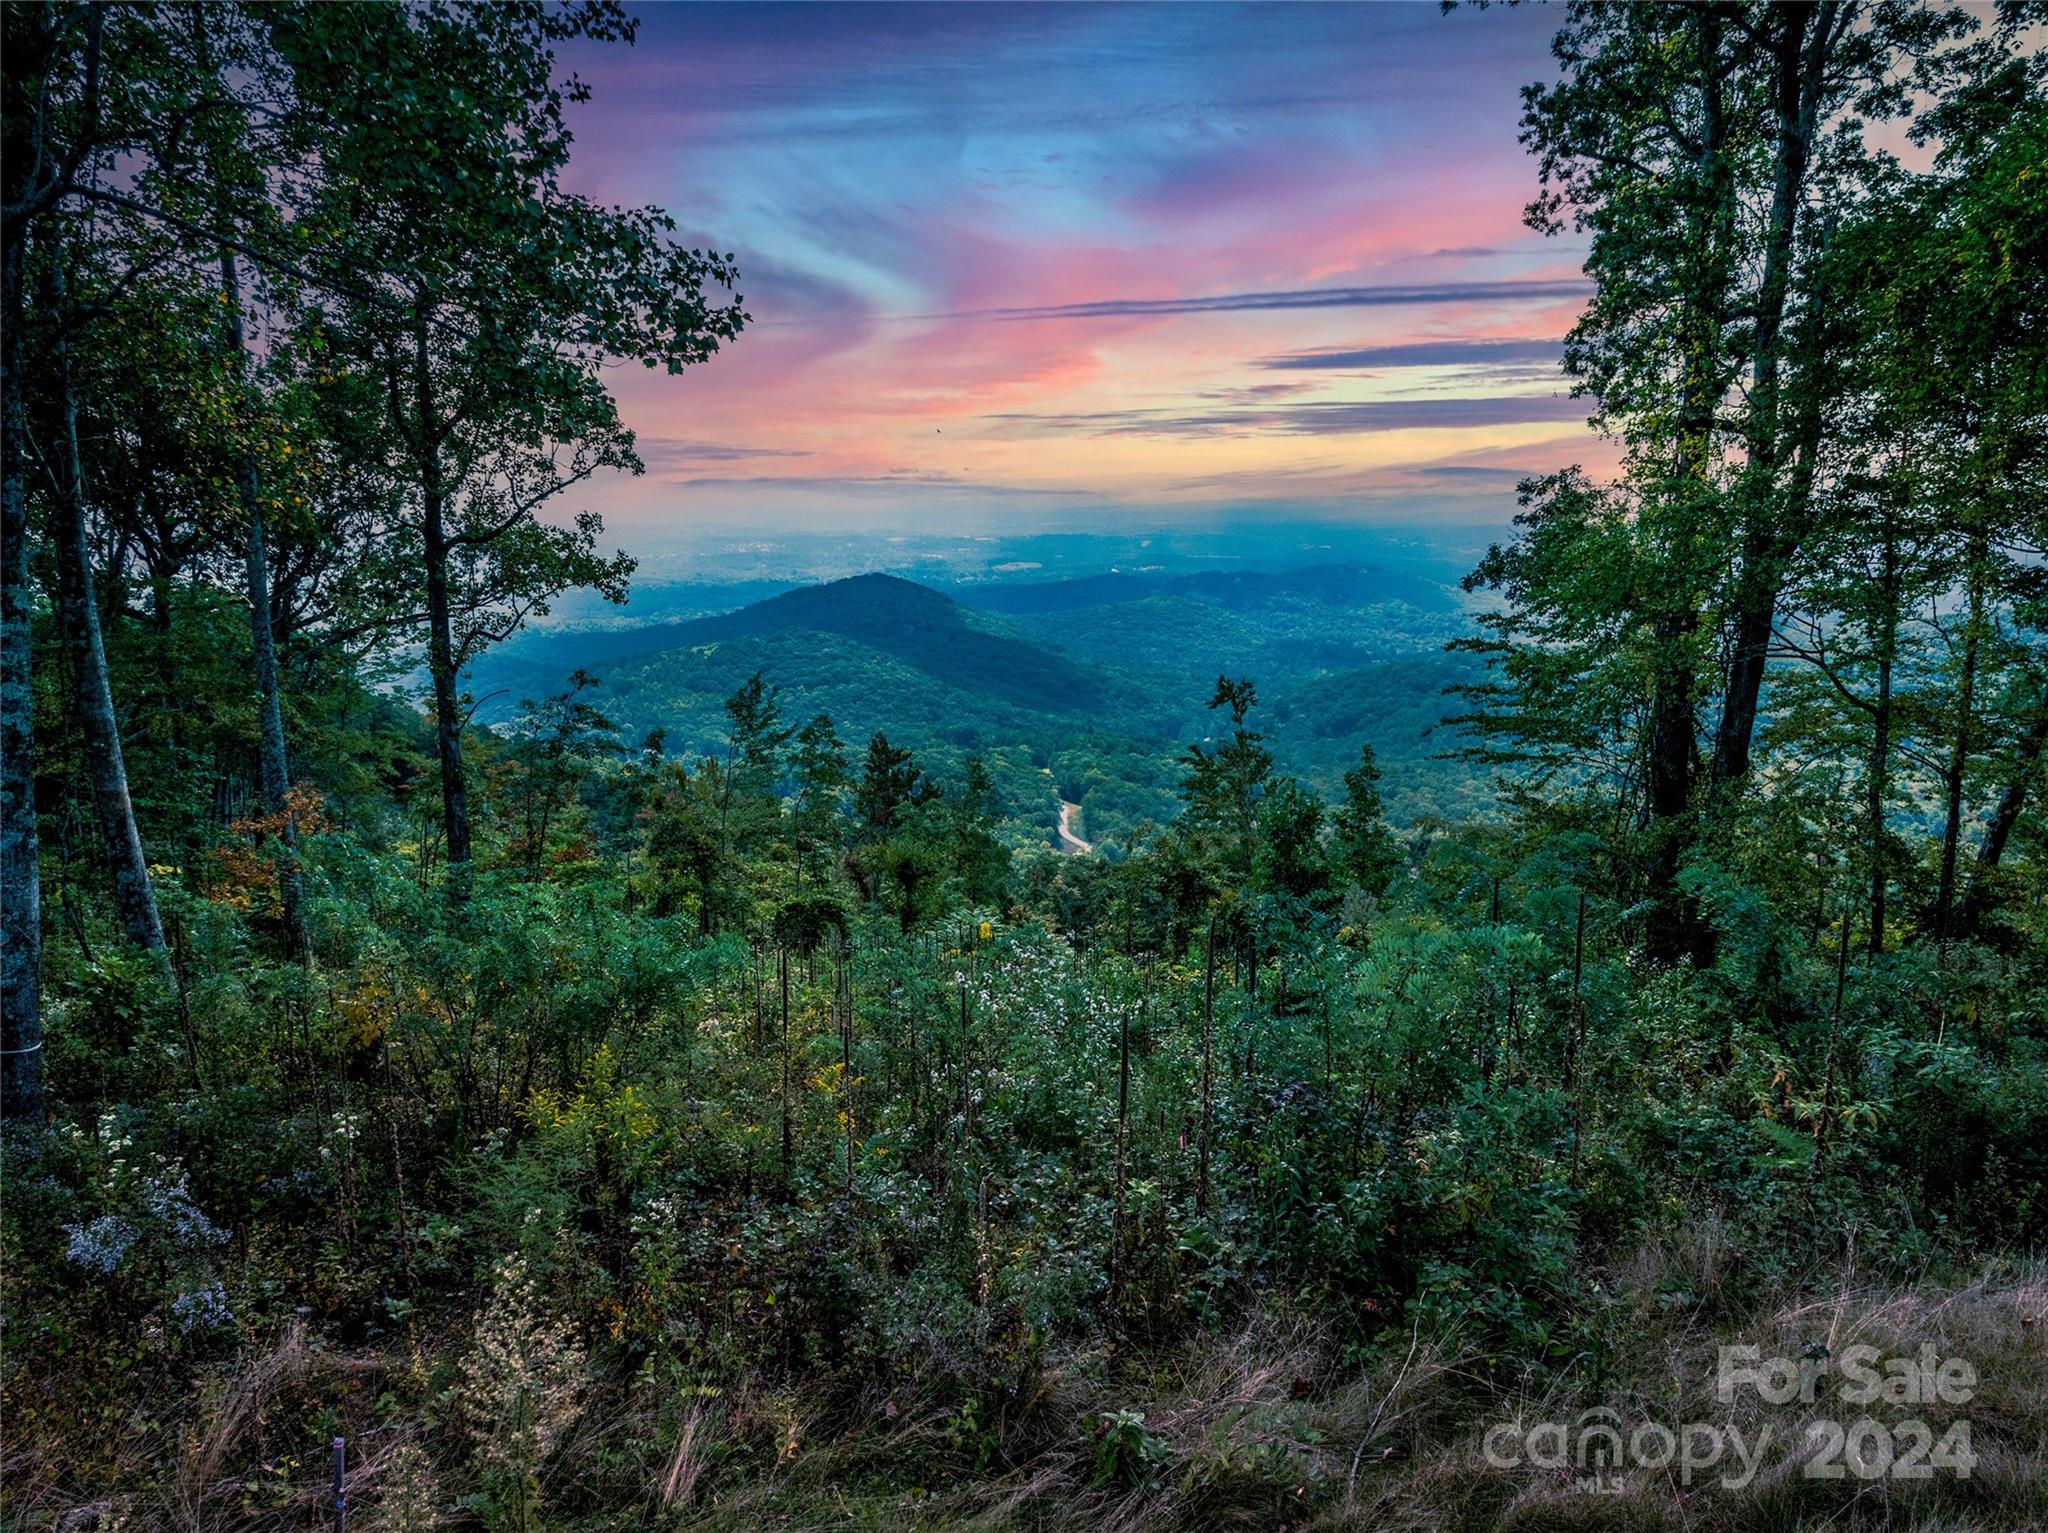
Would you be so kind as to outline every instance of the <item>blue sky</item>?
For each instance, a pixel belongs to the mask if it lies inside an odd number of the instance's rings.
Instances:
[[[1542,7],[1441,13],[1434,4],[1199,6],[668,5],[642,7],[635,47],[577,47],[566,59],[594,93],[576,112],[575,182],[598,197],[668,207],[692,240],[736,253],[754,326],[721,357],[677,380],[621,371],[618,390],[650,464],[647,478],[602,487],[595,500],[625,542],[683,521],[924,526],[1004,512],[1053,524],[1233,508],[1371,521],[1506,519],[1515,474],[1602,456],[1555,379],[1556,346],[1584,296],[1576,244],[1538,239],[1520,224],[1535,172],[1516,140],[1520,85],[1547,74],[1550,17]]]

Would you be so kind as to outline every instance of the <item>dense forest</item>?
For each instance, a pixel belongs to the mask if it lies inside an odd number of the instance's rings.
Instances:
[[[993,776],[1000,839],[1017,849],[1056,845],[1059,804],[1071,803],[1098,854],[1116,859],[1135,835],[1178,814],[1182,749],[1211,741],[1216,723],[1209,705],[1219,669],[1242,664],[1268,693],[1260,717],[1277,765],[1327,795],[1339,795],[1364,743],[1376,753],[1388,819],[1396,826],[1466,818],[1492,801],[1486,766],[1453,758],[1437,729],[1453,711],[1446,692],[1482,672],[1476,657],[1442,653],[1446,640],[1472,630],[1455,588],[1354,567],[1157,580],[1121,577],[987,584],[945,591],[879,572],[798,588],[740,608],[679,622],[596,628],[550,624],[479,660],[469,674],[480,717],[520,727],[538,703],[570,686],[632,740],[661,728],[668,755],[718,756],[727,740],[725,700],[757,673],[774,683],[785,709],[881,729],[938,776],[958,776],[978,756]]]
[[[0,1105],[5,1105],[0,1522],[18,1528],[296,1528],[393,1528],[2022,1528],[2048,1520],[2048,816],[2048,76],[2039,13],[1862,0],[1561,8],[1551,76],[1523,94],[1532,227],[1582,240],[1593,295],[1565,345],[1565,379],[1621,454],[1614,474],[1553,464],[1431,640],[1454,724],[1411,746],[1487,791],[1390,817],[1370,734],[1385,700],[1358,671],[1287,681],[1187,650],[1164,583],[1015,664],[1031,598],[970,622],[946,601],[861,648],[926,679],[971,668],[986,711],[963,721],[939,698],[923,735],[790,706],[834,649],[750,653],[749,612],[707,619],[733,670],[643,656],[639,685],[719,691],[682,722],[581,676],[489,721],[475,667],[566,592],[623,597],[631,574],[577,491],[640,463],[607,379],[622,364],[679,372],[749,340],[741,271],[656,208],[608,207],[567,189],[578,83],[555,54],[633,39],[614,4],[9,3],[4,7],[4,560],[0,560]],[[1968,1360],[1968,1398],[1886,1395],[1825,1473],[1830,1391],[1786,1404],[1716,1391],[1719,1347],[1824,1365],[1855,1348]],[[1584,1457],[1498,1459],[1498,1428],[1596,1413],[1622,1434],[1733,1423],[1761,1449],[1747,1478],[1635,1453],[1591,1491]],[[1145,641],[1206,720],[1140,772],[1121,694],[1088,661]],[[1086,800],[1094,769],[1116,848],[1070,855],[1005,831],[1004,794]],[[1005,738],[1006,710],[1070,718],[1065,743]],[[1929,1475],[1892,1472],[1915,1429],[1934,1442]]]

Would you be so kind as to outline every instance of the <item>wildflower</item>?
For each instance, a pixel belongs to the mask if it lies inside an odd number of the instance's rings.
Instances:
[[[180,1170],[174,1180],[163,1177],[152,1178],[143,1188],[142,1201],[149,1213],[167,1225],[179,1243],[190,1246],[214,1246],[225,1244],[230,1234],[212,1222],[191,1198],[186,1175]]]
[[[409,1441],[399,1444],[393,1451],[384,1476],[386,1487],[380,1500],[384,1524],[398,1533],[423,1533],[441,1525],[431,1460],[417,1444]]]
[[[71,1238],[66,1253],[68,1261],[102,1274],[112,1274],[137,1239],[138,1232],[129,1222],[113,1215],[103,1215],[87,1224],[63,1226]]]
[[[196,1330],[214,1330],[233,1324],[233,1316],[222,1285],[216,1282],[196,1291],[181,1293],[171,1306],[172,1315],[185,1335],[189,1335]]]
[[[495,1271],[492,1297],[476,1323],[471,1354],[464,1360],[456,1405],[476,1441],[477,1450],[496,1495],[522,1525],[527,1525],[539,1497],[538,1469],[580,1411],[584,1359],[568,1325],[542,1311],[534,1283],[522,1258],[502,1260]]]

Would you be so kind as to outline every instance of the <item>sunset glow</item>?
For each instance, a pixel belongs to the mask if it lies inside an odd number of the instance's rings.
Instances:
[[[1363,520],[1504,520],[1515,474],[1598,457],[1582,403],[1563,396],[1555,356],[1584,292],[1575,241],[1540,239],[1521,224],[1536,172],[1516,141],[1519,85],[1546,73],[1547,18],[1533,12],[1440,15],[1433,6],[752,8],[648,7],[633,51],[585,49],[566,56],[595,94],[575,115],[581,189],[609,201],[665,205],[691,240],[737,253],[753,324],[727,354],[681,378],[622,372],[617,385],[650,471],[592,492],[621,536],[689,519],[918,520],[1029,506],[1037,517],[1260,505]]]

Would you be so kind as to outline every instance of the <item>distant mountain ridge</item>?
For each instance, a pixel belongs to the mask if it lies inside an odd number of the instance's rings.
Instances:
[[[1018,706],[1061,713],[1085,712],[1103,703],[1104,691],[1100,677],[1017,636],[992,629],[987,620],[941,592],[897,576],[871,573],[786,592],[731,613],[674,626],[672,644],[693,647],[740,638],[807,632],[835,634],[859,642],[952,687],[978,692]]]
[[[1394,601],[1430,612],[1454,610],[1459,604],[1446,586],[1417,575],[1390,571],[1369,565],[1344,563],[1274,572],[1252,571],[1209,571],[1175,575],[1120,571],[1063,579],[962,586],[958,599],[982,610],[1018,614],[1062,612],[1168,596],[1192,596],[1235,611],[1291,595],[1351,607]]]
[[[1176,813],[1181,751],[1216,728],[1206,705],[1220,671],[1253,677],[1262,697],[1253,723],[1267,732],[1283,766],[1333,791],[1361,740],[1373,742],[1388,770],[1388,807],[1401,818],[1435,811],[1466,791],[1464,773],[1436,760],[1424,736],[1441,715],[1441,689],[1472,669],[1466,657],[1444,655],[1441,637],[1460,631],[1465,612],[1448,589],[1423,578],[1334,565],[1279,573],[1104,574],[1007,586],[961,585],[952,593],[879,571],[788,589],[728,612],[642,627],[544,630],[523,637],[514,654],[486,655],[471,672],[474,691],[492,698],[479,717],[504,724],[522,712],[518,701],[556,694],[579,668],[599,680],[592,698],[631,740],[660,727],[673,754],[690,758],[722,749],[725,699],[757,671],[779,690],[787,723],[828,713],[853,752],[878,728],[944,774],[970,752],[988,758],[1017,834],[1054,836],[1060,794],[1083,803],[1087,840],[1116,842],[1143,819],[1164,820]]]

